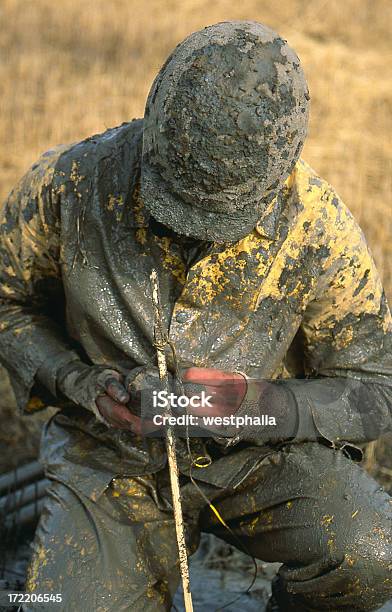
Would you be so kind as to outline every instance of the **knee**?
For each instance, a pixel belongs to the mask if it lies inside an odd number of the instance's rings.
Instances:
[[[342,598],[356,610],[361,611],[373,610],[382,605],[392,597],[392,546],[390,526],[375,526],[369,525],[367,530],[363,527],[349,530],[340,552],[342,561],[336,573],[336,583],[341,585]]]
[[[358,612],[367,612],[377,609],[392,598],[392,545],[383,529],[376,532],[370,529],[371,534],[352,530],[349,537],[339,539],[339,546],[332,537],[328,541],[328,550],[319,550],[320,556],[318,561],[301,568],[285,565],[280,568],[278,576],[273,585],[273,592],[282,610],[296,612],[300,610],[316,609],[325,610],[352,610]]]

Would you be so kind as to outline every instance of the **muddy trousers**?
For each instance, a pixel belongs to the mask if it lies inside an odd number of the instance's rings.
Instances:
[[[282,563],[274,588],[276,597],[284,611],[343,610],[352,612],[376,609],[392,596],[392,500],[364,471],[341,452],[313,443],[287,447],[266,457],[258,468],[235,489],[220,489],[203,483],[203,489],[249,552],[263,561]],[[171,508],[168,475],[165,469],[157,474],[134,478],[115,478],[95,503],[66,483],[53,482],[35,537],[33,555],[28,574],[28,590],[43,593],[62,593],[63,604],[55,610],[94,612],[119,611],[167,611],[180,581],[174,524]],[[239,545],[218,521],[187,478],[182,476],[182,493],[189,554],[197,549],[201,531],[210,532],[235,545]],[[35,603],[29,610],[45,609]]]

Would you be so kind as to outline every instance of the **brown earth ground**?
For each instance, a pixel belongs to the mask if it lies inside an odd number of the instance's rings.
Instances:
[[[392,3],[388,0],[244,0],[150,0],[146,2],[134,0],[63,0],[57,3],[47,0],[0,0],[0,202],[4,199],[15,182],[43,151],[60,142],[72,142],[143,114],[144,102],[153,77],[173,47],[191,31],[215,22],[233,19],[253,19],[267,24],[280,32],[297,49],[309,80],[312,104],[310,131],[304,154],[308,162],[336,187],[363,227],[391,300],[392,296],[391,258],[392,124],[391,54],[392,48]],[[40,423],[29,417],[17,420],[11,394],[5,376],[0,375],[0,470],[35,454]],[[387,487],[392,475],[392,462],[387,450],[387,441],[383,440],[367,449],[367,466]]]

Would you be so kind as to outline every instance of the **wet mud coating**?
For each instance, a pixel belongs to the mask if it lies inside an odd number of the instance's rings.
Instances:
[[[139,191],[142,121],[138,120],[72,146],[49,152],[33,167],[6,201],[1,222],[1,253],[5,264],[1,273],[0,344],[3,363],[8,367],[21,410],[36,411],[48,402],[48,392],[34,383],[34,374],[47,355],[72,349],[88,362],[128,368],[153,362],[152,311],[148,279],[152,266],[158,269],[163,296],[164,316],[182,366],[208,366],[245,371],[249,375],[283,380],[299,395],[313,396],[313,410],[317,417],[317,388],[338,386],[344,377],[360,381],[371,392],[381,429],[390,427],[390,315],[376,269],[357,224],[336,194],[303,160],[298,161],[279,196],[260,218],[255,230],[235,244],[206,243],[188,267],[180,239],[153,233]],[[161,440],[142,440],[124,432],[108,429],[85,410],[64,405],[46,426],[42,454],[49,477],[62,485],[62,491],[72,490],[72,508],[79,513],[75,497],[83,499],[83,507],[112,496],[114,476],[155,479],[154,473],[165,473],[165,454]],[[235,490],[249,480],[272,449],[244,443],[225,448],[226,441],[192,439],[192,454],[210,453],[213,464],[194,475],[210,491]],[[390,527],[386,528],[388,499],[375,512],[384,527],[373,533],[374,515],[365,526],[380,541],[372,548],[371,567],[386,572],[380,587],[380,604],[390,588]],[[40,531],[36,542],[45,541],[31,568],[42,571],[60,562],[50,546],[59,540],[81,542],[78,520],[73,521],[69,536]],[[365,435],[360,421],[332,421],[327,435],[337,447],[345,445],[337,439],[359,441]],[[185,479],[190,465],[185,447],[179,440],[179,463]],[[299,442],[275,451],[278,458],[306,447]],[[321,482],[311,476],[312,462],[304,464],[307,476],[301,481],[318,488]],[[284,492],[294,476],[282,486],[280,476],[269,489]],[[359,598],[370,573],[357,581]],[[292,378],[307,374],[320,377],[316,382]],[[338,503],[342,498],[334,488],[328,503]],[[341,450],[327,452],[350,465]],[[321,457],[328,450],[320,444],[314,445]],[[56,511],[50,502],[42,519]],[[374,552],[388,547],[381,561]],[[36,562],[46,554],[51,562]],[[339,509],[325,515],[339,517]],[[253,512],[251,500],[244,513]],[[280,548],[271,545],[281,560]],[[345,427],[344,438],[336,428]],[[357,532],[351,543],[360,542]]]
[[[45,388],[35,376],[46,361],[61,362],[69,355],[90,364],[130,369],[155,363],[150,272],[157,269],[162,296],[163,317],[181,367],[197,366],[240,371],[251,377],[277,380],[289,390],[299,407],[299,426],[294,441],[272,446],[247,437],[191,439],[192,456],[211,456],[212,464],[193,475],[257,557],[284,562],[275,591],[285,610],[371,610],[392,595],[391,499],[351,460],[357,443],[374,439],[391,429],[392,369],[391,353],[392,321],[380,279],[360,228],[333,189],[300,158],[282,170],[283,184],[262,185],[268,193],[250,227],[247,208],[237,209],[240,182],[246,186],[241,202],[254,202],[258,187],[229,153],[231,135],[248,133],[247,149],[238,149],[239,157],[257,148],[263,166],[263,136],[255,132],[247,101],[241,98],[244,114],[215,129],[230,140],[217,139],[217,155],[227,156],[218,173],[212,159],[200,165],[205,181],[193,184],[195,151],[189,148],[189,167],[178,165],[171,178],[164,163],[158,170],[181,194],[181,202],[198,195],[200,224],[191,222],[198,242],[192,252],[182,234],[192,233],[182,207],[168,224],[178,231],[157,233],[143,189],[152,176],[156,143],[148,128],[143,152],[143,120],[134,120],[73,145],[58,147],[45,153],[16,186],[3,207],[0,220],[0,361],[7,368],[19,408],[30,414],[50,404],[60,408],[45,427],[41,457],[53,486],[38,529],[28,588],[41,592],[63,584],[71,603],[81,585],[98,585],[93,610],[129,609],[167,609],[179,578],[163,440],[137,437],[128,432],[108,428],[90,412],[57,396],[55,378]],[[266,32],[262,45],[270,58],[261,71],[241,76],[242,58],[256,52],[251,25],[244,35],[236,33],[236,47],[219,48],[221,32],[201,56],[199,68],[192,58],[186,78],[196,85],[205,65],[217,81],[222,77],[212,68],[218,55],[227,65],[234,62],[236,79],[244,79],[245,94],[262,77],[270,89],[283,78],[285,66],[296,72],[295,61],[282,42]],[[185,442],[178,440],[178,456],[191,552],[196,547],[200,528],[226,538],[189,482],[190,460]],[[222,234],[203,241],[208,224],[220,215],[221,182],[233,191],[233,219],[242,218],[241,236],[222,242]],[[277,87],[261,112],[281,125],[276,109],[283,103],[294,125],[300,113],[295,92]],[[160,159],[174,160],[190,143],[174,146],[165,144]],[[275,156],[281,165],[294,152],[281,141]],[[199,105],[207,113],[218,89],[213,85]],[[194,141],[209,142],[210,135],[196,129]],[[303,137],[299,132],[287,140],[297,147]],[[173,112],[179,112],[180,96],[171,101]],[[156,208],[162,222],[164,193]],[[173,354],[168,350],[167,362],[174,372]],[[225,84],[230,102],[230,74]],[[275,170],[265,165],[268,176]]]
[[[152,266],[158,270],[163,299],[165,321],[182,367],[197,366],[237,369],[257,378],[283,378],[303,405],[301,392],[311,397],[314,419],[327,440],[360,442],[370,438],[360,411],[355,412],[355,394],[344,405],[350,419],[329,419],[324,408],[325,392],[343,395],[348,380],[364,383],[373,402],[375,437],[390,428],[391,318],[380,281],[363,235],[348,210],[334,192],[303,160],[298,161],[282,190],[260,218],[255,229],[242,240],[230,244],[208,243],[198,249],[198,257],[188,266],[181,239],[153,234],[139,191],[141,148],[143,122],[138,120],[93,137],[71,147],[50,151],[33,167],[10,196],[2,212],[0,250],[5,265],[1,272],[0,339],[1,359],[9,371],[19,407],[29,412],[59,400],[35,383],[35,373],[47,357],[72,349],[86,362],[129,368],[154,362],[152,311],[149,276]],[[114,473],[137,473],[159,470],[165,460],[160,440],[139,441],[126,433],[107,429],[85,412],[74,407],[59,414],[48,428],[48,434],[62,423],[69,458],[83,453],[94,468],[94,478],[106,483]],[[305,375],[320,377],[317,381],[292,380]],[[217,481],[230,479],[227,468]],[[98,439],[106,446],[104,461]],[[167,353],[168,364],[173,368],[172,353]],[[330,402],[333,411],[344,404]],[[214,469],[203,470],[203,479]]]
[[[249,552],[259,559],[283,562],[272,590],[282,610],[297,612],[312,610],[373,610],[391,593],[390,574],[391,552],[390,524],[392,512],[389,498],[367,474],[341,452],[311,442],[272,453],[259,462],[257,469],[238,487],[220,488],[203,484],[203,489]],[[110,610],[169,610],[180,579],[168,475],[165,471],[144,477],[116,478],[95,502],[69,485],[54,481],[37,531],[27,587],[31,591],[50,591],[54,588],[63,593],[65,612],[79,609],[81,600],[88,609],[103,612]],[[239,547],[205,504],[188,478],[183,478],[182,492],[188,551],[192,555],[198,546],[201,531],[214,534]],[[28,610],[38,610],[40,605],[33,605]]]

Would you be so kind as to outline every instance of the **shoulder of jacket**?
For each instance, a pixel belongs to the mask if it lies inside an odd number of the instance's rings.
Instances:
[[[287,180],[287,184],[295,189],[300,197],[305,200],[310,198],[309,194],[315,198],[324,198],[326,193],[330,193],[333,189],[331,185],[316,172],[304,159],[300,158],[295,165],[293,172]]]
[[[143,119],[135,119],[130,122],[124,123],[119,126],[107,129],[105,132],[93,135],[81,141],[65,147],[56,164],[56,173],[66,179],[75,177],[75,175],[83,176],[89,173],[106,158],[110,158],[114,160],[121,157],[121,153],[127,148],[131,155],[133,149],[137,151],[141,143]]]
[[[293,196],[296,206],[303,211],[303,216],[309,217],[309,221],[316,221],[317,219],[326,226],[331,225],[337,228],[348,222],[354,222],[353,215],[337,193],[334,187],[326,180],[319,176],[315,170],[304,160],[300,159],[296,164],[292,173],[286,182],[287,187],[289,188]]]

